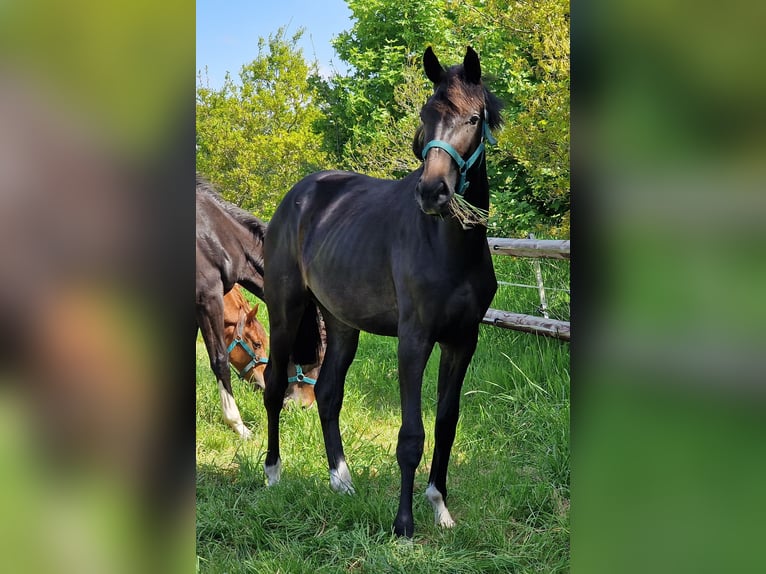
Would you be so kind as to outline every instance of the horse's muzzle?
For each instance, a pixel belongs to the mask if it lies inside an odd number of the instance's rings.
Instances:
[[[429,215],[444,215],[448,210],[448,205],[452,196],[453,191],[444,179],[426,180],[425,182],[422,177],[418,182],[415,189],[415,196],[422,211]]]

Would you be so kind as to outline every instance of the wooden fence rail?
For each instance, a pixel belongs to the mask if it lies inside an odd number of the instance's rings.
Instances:
[[[570,341],[570,322],[509,312],[490,308],[482,319],[483,323],[509,329]],[[520,257],[570,259],[570,240],[550,240],[495,238],[487,238],[492,255],[508,255]]]
[[[487,312],[482,320],[483,323],[514,330],[570,341],[570,323],[563,321],[503,311],[490,308]]]
[[[488,238],[488,242],[492,255],[510,255],[520,257],[540,257],[560,259],[570,259],[570,240],[564,240],[513,239],[506,238]]]

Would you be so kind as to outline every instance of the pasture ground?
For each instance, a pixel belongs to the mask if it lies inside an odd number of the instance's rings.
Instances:
[[[222,421],[217,389],[201,339],[197,340],[197,568],[199,572],[312,573],[408,573],[565,572],[569,570],[569,343],[482,325],[479,344],[464,384],[460,420],[448,474],[449,508],[458,525],[449,531],[436,527],[425,492],[433,445],[438,347],[434,350],[423,380],[423,414],[426,436],[424,455],[415,480],[415,536],[411,542],[398,540],[390,533],[398,502],[400,476],[394,452],[400,419],[395,340],[362,333],[357,355],[348,375],[340,428],[356,491],[354,496],[339,495],[330,490],[320,425],[316,409],[289,408],[282,413],[282,482],[267,490],[262,466],[266,449],[266,418],[261,394],[235,378],[234,391],[244,421],[254,432],[253,440],[242,442]],[[492,307],[535,315],[537,292],[500,286]],[[535,284],[529,260],[495,258],[498,280]],[[544,263],[545,285],[568,285],[568,262]],[[568,320],[568,294],[555,293],[564,300],[551,316]],[[265,305],[259,313],[267,327]]]

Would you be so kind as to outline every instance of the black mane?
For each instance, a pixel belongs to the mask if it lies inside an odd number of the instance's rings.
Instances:
[[[257,237],[263,240],[266,229],[266,224],[260,219],[248,212],[224,200],[219,193],[208,180],[198,173],[196,175],[196,188],[198,192],[202,192],[214,201],[227,213],[239,223],[248,228]]]

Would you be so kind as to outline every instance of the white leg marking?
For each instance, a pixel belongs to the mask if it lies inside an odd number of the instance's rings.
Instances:
[[[239,411],[233,397],[225,389],[221,381],[218,381],[218,387],[224,421],[236,432],[244,439],[248,439],[252,436],[252,432],[244,425]]]
[[[276,484],[280,481],[281,475],[281,459],[277,459],[277,462],[272,466],[268,466],[264,463],[264,470],[267,477],[267,485],[272,486]]]
[[[447,508],[442,495],[438,489],[433,484],[429,484],[425,494],[431,504],[434,511],[435,521],[435,525],[450,528],[454,526],[455,522],[451,516]]]
[[[336,469],[330,469],[330,483],[331,487],[334,491],[346,494],[355,494],[355,489],[353,488],[351,476],[347,465],[345,461],[341,460]]]

